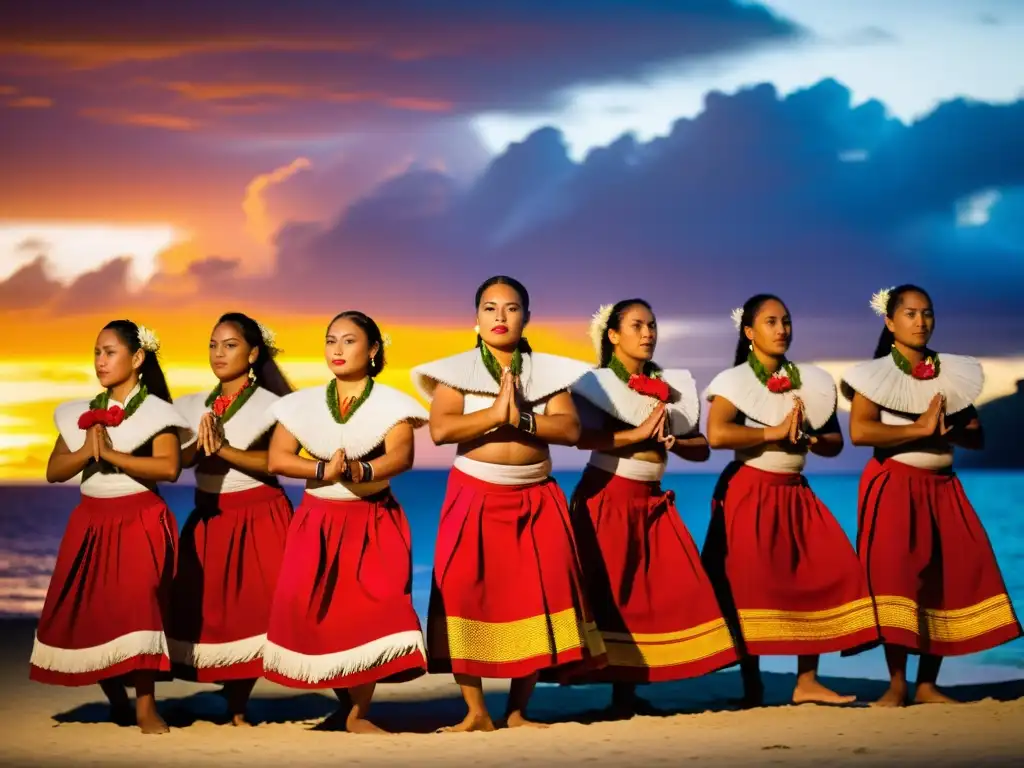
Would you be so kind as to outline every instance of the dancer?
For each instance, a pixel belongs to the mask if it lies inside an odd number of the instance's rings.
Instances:
[[[577,447],[593,452],[569,507],[583,566],[587,596],[608,652],[608,666],[577,681],[612,681],[612,711],[623,716],[652,711],[649,705],[635,695],[636,684],[681,679],[702,675],[736,663],[738,656],[696,547],[674,504],[674,492],[661,489],[669,451],[689,461],[706,461],[710,454],[706,438],[699,432],[700,402],[693,377],[686,370],[663,370],[653,362],[657,339],[657,323],[649,303],[640,299],[630,299],[600,308],[591,325],[591,336],[600,367],[588,373],[571,387],[584,429]]]
[[[91,400],[65,402],[54,411],[59,436],[47,464],[46,478],[49,483],[66,482],[81,474],[81,502],[72,512],[60,546],[38,626],[30,663],[30,679],[49,684],[77,686],[99,683],[110,702],[112,720],[120,724],[135,722],[145,734],[160,734],[169,730],[154,706],[156,673],[171,670],[165,633],[177,538],[177,521],[155,490],[157,482],[174,482],[180,474],[180,443],[192,434],[182,416],[174,409],[157,353],[161,344],[152,330],[127,320],[114,320],[103,327],[95,342],[94,369],[104,391]],[[134,685],[137,695],[133,714],[124,685]]]
[[[269,407],[292,390],[273,358],[277,353],[272,332],[242,313],[225,313],[212,330],[209,346],[210,365],[219,382],[212,392],[180,397],[175,404],[197,436],[183,451],[183,465],[196,465],[196,506],[181,532],[177,575],[174,584],[169,648],[175,676],[197,681],[223,683],[233,725],[246,725],[245,709],[256,679],[262,675],[262,654],[269,619],[270,603],[277,580],[292,512],[291,505],[276,479],[267,473],[267,451],[274,420]]]
[[[264,659],[264,676],[292,688],[334,689],[343,707],[326,724],[359,733],[384,732],[366,718],[377,681],[409,680],[426,672],[426,655],[420,625],[411,600],[412,562],[410,529],[404,513],[390,491],[389,480],[413,467],[415,428],[425,425],[428,414],[415,399],[375,381],[385,366],[385,340],[375,322],[362,312],[348,311],[337,315],[328,326],[324,353],[333,378],[325,385],[299,390],[271,406],[278,423],[269,446],[270,472],[307,481],[306,491],[290,527],[282,567],[273,601]],[[298,456],[301,447],[313,458]]]
[[[820,653],[841,651],[878,641],[865,577],[850,542],[831,513],[815,496],[802,472],[808,450],[822,457],[836,457],[844,446],[836,414],[836,388],[831,376],[818,367],[790,362],[786,357],[793,336],[790,313],[779,297],[763,294],[754,296],[732,314],[739,333],[734,367],[716,376],[705,393],[711,402],[707,435],[713,449],[734,449],[736,458],[723,473],[717,485],[703,559],[741,650],[745,705],[758,707],[764,700],[757,656],[766,655],[798,655],[798,674],[792,702],[851,703],[856,697],[837,694],[816,680]]]
[[[860,482],[858,551],[866,571],[890,674],[890,687],[877,704],[900,707],[909,701],[906,671],[907,653],[921,654],[914,700],[918,703],[953,703],[936,685],[942,657],[974,653],[1006,643],[1022,634],[988,538],[953,469],[954,446],[977,450],[983,447],[983,432],[974,403],[983,389],[983,372],[979,361],[969,357],[934,353],[928,345],[935,326],[934,306],[927,292],[915,285],[902,285],[875,293],[870,305],[885,321],[872,361],[856,365],[844,374],[842,394],[851,400],[851,442],[875,448]]]
[[[526,706],[540,670],[573,663],[600,663],[605,651],[585,606],[579,566],[564,496],[551,476],[549,444],[575,445],[581,428],[567,388],[588,369],[583,362],[532,352],[522,332],[531,315],[526,287],[510,277],[498,276],[486,280],[476,293],[478,341],[476,349],[417,367],[412,373],[415,384],[431,402],[430,429],[435,444],[456,444],[458,454],[450,475],[435,550],[434,575],[428,621],[430,671],[455,673],[469,712],[452,731],[494,730],[484,699],[480,678],[513,678],[504,722],[511,727],[527,725]]]

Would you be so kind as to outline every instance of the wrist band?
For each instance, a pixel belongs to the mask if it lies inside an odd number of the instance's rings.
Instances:
[[[519,418],[518,429],[529,434],[535,434],[536,430],[536,423],[533,413],[521,412]]]
[[[324,477],[325,469],[325,462],[318,460],[316,464],[316,471],[315,476],[317,481],[322,481]]]
[[[362,479],[362,483],[373,482],[374,474],[372,466],[369,462],[364,461],[360,461],[360,465],[363,471]]]
[[[344,464],[344,468],[343,470],[341,479],[345,481],[352,481],[352,473],[350,464],[347,460]]]

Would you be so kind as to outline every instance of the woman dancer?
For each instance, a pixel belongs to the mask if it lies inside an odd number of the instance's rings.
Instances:
[[[77,686],[99,683],[111,704],[112,720],[119,723],[136,722],[145,734],[165,733],[168,729],[156,710],[154,691],[157,673],[171,670],[165,632],[178,529],[173,515],[156,492],[156,482],[175,482],[180,472],[180,442],[191,437],[187,423],[174,408],[157,356],[160,344],[154,332],[125,319],[109,322],[97,336],[94,353],[95,372],[104,391],[90,401],[71,401],[58,406],[54,416],[59,435],[46,467],[47,482],[65,482],[82,473],[80,504],[71,513],[47,592],[31,656],[30,678],[43,683]],[[136,701],[133,714],[124,684],[135,685]]]
[[[688,461],[706,461],[710,453],[705,437],[699,433],[700,402],[693,377],[686,370],[663,370],[653,362],[658,329],[651,305],[640,299],[630,299],[600,308],[591,325],[591,336],[600,365],[573,385],[572,391],[584,428],[578,447],[593,452],[570,504],[571,516],[585,575],[587,596],[608,651],[608,667],[579,681],[613,681],[612,710],[627,717],[650,707],[635,695],[635,684],[697,677],[736,662],[738,656],[693,540],[675,506],[673,493],[660,487],[669,451]]]
[[[262,675],[262,654],[269,618],[270,603],[276,583],[292,509],[276,478],[267,474],[267,449],[274,420],[269,407],[292,391],[273,358],[277,353],[272,332],[242,313],[227,313],[220,318],[212,332],[209,345],[210,365],[219,382],[212,392],[179,397],[176,405],[198,437],[182,452],[185,466],[196,465],[196,507],[182,530],[173,596],[169,647],[175,675],[195,681],[223,682],[233,725],[246,725],[245,707],[257,678]]]
[[[410,680],[426,671],[426,655],[420,625],[411,600],[411,536],[405,515],[390,491],[389,480],[413,467],[415,428],[425,425],[428,414],[415,399],[373,380],[384,369],[386,343],[376,323],[362,312],[348,311],[335,316],[327,328],[324,354],[333,377],[326,385],[303,389],[279,400],[271,409],[278,423],[270,444],[269,469],[273,473],[307,480],[306,491],[289,529],[281,573],[273,600],[264,659],[265,677],[292,688],[333,688],[343,706],[331,722],[357,733],[384,732],[366,718],[377,681]],[[298,456],[301,448],[314,458]]]
[[[798,675],[792,702],[849,703],[856,698],[835,693],[817,681],[818,654],[846,650],[877,641],[878,636],[864,575],[850,542],[830,512],[816,497],[802,473],[808,450],[823,457],[835,457],[844,443],[836,416],[836,387],[830,375],[816,366],[792,364],[786,357],[792,338],[791,316],[781,299],[765,294],[754,296],[732,314],[739,331],[734,367],[716,376],[705,394],[711,402],[707,433],[712,448],[735,450],[735,461],[723,472],[716,489],[703,558],[742,653],[741,665],[747,705],[758,706],[764,701],[758,655],[798,655]]]
[[[469,709],[466,718],[452,731],[493,730],[495,726],[485,705],[480,678],[512,678],[505,720],[509,727],[528,725],[526,706],[540,670],[603,656],[603,646],[585,607],[578,561],[564,496],[552,477],[548,444],[574,445],[580,436],[579,422],[567,388],[588,369],[580,362],[533,352],[521,334],[529,318],[529,296],[524,286],[510,277],[499,276],[488,279],[476,292],[478,344],[476,349],[414,368],[413,381],[431,402],[430,429],[435,444],[456,444],[459,452],[450,475],[435,550],[434,578],[428,620],[430,671],[454,673]]]
[[[983,651],[1019,637],[1022,633],[985,531],[953,470],[953,446],[977,450],[983,448],[983,431],[974,404],[983,387],[983,371],[977,359],[956,355],[939,355],[927,347],[935,326],[934,307],[928,294],[917,286],[903,285],[876,293],[870,305],[885,321],[872,361],[859,364],[847,371],[842,382],[843,395],[851,399],[851,442],[876,449],[864,471],[860,485],[858,549],[867,574],[890,674],[890,686],[878,704],[898,707],[908,702],[906,666],[908,652],[921,655],[914,701],[920,703],[952,703],[936,686],[942,657]]]

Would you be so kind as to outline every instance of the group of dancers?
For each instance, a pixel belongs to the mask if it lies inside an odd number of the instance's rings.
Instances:
[[[701,397],[688,371],[661,368],[653,361],[659,328],[649,303],[635,298],[601,308],[590,327],[597,365],[534,351],[523,334],[530,319],[530,295],[516,279],[497,275],[476,291],[477,347],[412,369],[413,382],[430,406],[375,380],[385,366],[388,338],[367,314],[347,310],[329,322],[325,338],[327,384],[293,391],[277,365],[274,333],[244,314],[225,314],[215,324],[208,347],[216,384],[211,392],[172,400],[158,359],[159,341],[151,330],[122,319],[106,324],[95,342],[95,369],[102,391],[94,400],[64,403],[54,413],[59,434],[45,473],[49,483],[81,478],[81,501],[71,514],[49,585],[31,656],[31,678],[58,685],[101,684],[117,722],[135,722],[146,734],[168,731],[154,704],[155,681],[172,677],[222,684],[232,723],[245,725],[247,700],[259,676],[294,688],[335,690],[340,703],[334,724],[351,732],[381,732],[367,717],[376,683],[409,680],[427,672],[454,674],[468,709],[453,731],[494,730],[480,679],[512,679],[503,725],[528,725],[527,704],[537,680],[569,684],[611,682],[614,715],[649,711],[636,685],[694,677],[740,663],[747,706],[763,700],[759,656],[797,655],[795,702],[852,702],[816,680],[819,654],[884,646],[892,682],[879,704],[950,701],[935,685],[942,657],[993,648],[1022,634],[989,541],[952,468],[954,446],[980,450],[983,432],[973,404],[982,390],[983,370],[974,358],[932,352],[933,306],[926,291],[910,284],[882,291],[871,302],[885,324],[873,359],[845,372],[839,391],[827,371],[788,360],[793,322],[781,298],[755,295],[732,314],[738,333],[734,366],[716,376]],[[436,538],[432,589],[425,633],[412,606],[411,530],[389,481],[414,465],[414,430],[427,424],[434,443],[457,445]],[[861,478],[856,548],[802,475],[808,452],[832,458],[844,447],[836,411],[838,393],[851,400],[850,439],[875,451]],[[710,527],[701,553],[661,481],[669,454],[700,463],[718,449],[736,452],[714,492]],[[592,454],[569,503],[551,474],[550,445],[575,446]],[[156,487],[176,480],[185,465],[196,468],[196,504],[181,532]],[[302,502],[294,512],[276,476],[306,480]],[[913,698],[905,675],[908,652],[922,656]],[[699,429],[702,401],[710,402],[705,438]]]

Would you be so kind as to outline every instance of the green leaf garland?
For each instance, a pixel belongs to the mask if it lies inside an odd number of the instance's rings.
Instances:
[[[907,358],[893,345],[891,349],[891,356],[896,367],[908,376],[913,376],[913,366]],[[924,358],[924,362],[931,361],[934,368],[934,378],[938,376],[940,372],[940,362],[938,353],[930,353]]]
[[[773,374],[770,374],[752,350],[748,356],[747,361],[758,379],[765,387]],[[793,390],[800,389],[801,385],[801,380],[798,367],[793,363],[783,358],[780,369],[789,379]]]
[[[351,407],[346,414],[342,415],[340,407],[337,389],[337,381],[332,379],[327,386],[326,399],[328,408],[337,424],[346,424],[352,417],[363,403],[367,400],[371,393],[373,388],[374,382],[373,378],[368,378],[366,386],[360,396],[356,399]]]
[[[148,390],[143,383],[137,392],[124,407],[124,419],[128,418],[136,412],[148,395]],[[111,395],[109,389],[98,395],[89,402],[89,410],[108,410]]]
[[[219,419],[222,424],[227,422],[235,413],[239,411],[252,396],[256,389],[250,379],[237,394],[235,398]],[[221,396],[222,390],[222,384],[218,384],[206,399],[205,404],[209,409],[217,399]]]
[[[479,346],[483,363],[486,369],[495,381],[500,384],[502,373],[502,368],[487,346],[482,341]],[[517,376],[521,375],[522,369],[522,353],[518,346],[513,352],[510,367],[513,376]]]
[[[610,360],[607,367],[614,373],[619,380],[628,385],[631,375],[627,370],[624,365],[617,357],[613,355]],[[649,361],[644,363],[641,374],[653,379],[662,379],[662,369],[653,362]]]

